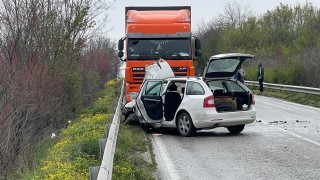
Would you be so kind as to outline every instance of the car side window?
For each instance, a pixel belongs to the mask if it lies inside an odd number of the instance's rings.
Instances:
[[[150,81],[145,83],[148,83],[146,84],[144,89],[142,93],[142,95],[153,95],[157,96],[161,94],[160,93],[162,85],[161,81]]]
[[[205,92],[201,84],[200,84],[196,82],[189,81],[187,84],[186,93],[186,95],[203,95]]]

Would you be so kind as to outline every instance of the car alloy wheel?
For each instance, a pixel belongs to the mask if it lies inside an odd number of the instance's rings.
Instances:
[[[181,113],[179,116],[177,124],[178,130],[181,136],[189,136],[193,135],[194,131],[195,133],[195,128],[193,124],[192,120],[189,114],[184,112],[185,113]]]

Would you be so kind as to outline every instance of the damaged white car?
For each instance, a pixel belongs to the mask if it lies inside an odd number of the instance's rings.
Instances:
[[[218,127],[226,127],[232,133],[239,133],[244,129],[245,125],[254,122],[256,118],[255,102],[254,97],[250,90],[243,84],[233,77],[245,59],[255,58],[253,55],[245,54],[233,53],[231,54],[222,54],[213,56],[208,60],[203,77],[170,77],[162,79],[146,79],[141,86],[140,91],[136,99],[128,108],[133,110],[125,116],[127,119],[131,115],[135,115],[139,119],[140,123],[147,124],[155,128],[164,127],[173,128],[177,128],[181,136],[192,136],[197,130],[206,129],[210,129]]]

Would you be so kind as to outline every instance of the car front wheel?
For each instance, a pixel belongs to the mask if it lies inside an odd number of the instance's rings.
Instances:
[[[181,136],[186,136],[184,137],[191,136],[195,133],[196,130],[194,126],[191,118],[189,114],[184,112],[179,115],[177,124],[178,130]]]
[[[238,125],[236,126],[231,126],[227,127],[228,131],[233,134],[236,134],[242,132],[245,126],[246,125]]]
[[[125,124],[133,124],[131,125],[135,124],[139,124],[139,120],[137,116],[132,112],[133,113],[131,113],[127,115],[126,116],[125,120]]]

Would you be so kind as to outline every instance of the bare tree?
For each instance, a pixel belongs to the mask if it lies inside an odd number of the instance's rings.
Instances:
[[[84,51],[83,50],[83,55],[80,59],[80,73],[82,78],[82,83],[81,90],[84,95],[85,93],[85,99],[84,101],[85,105],[92,103],[94,93],[97,89],[102,88],[107,80],[117,78],[120,66],[120,62],[116,56],[116,50],[115,43],[106,38],[99,37],[93,39],[89,41]]]
[[[318,49],[319,48],[313,47],[315,48],[306,48],[304,52],[300,53],[299,58],[299,62],[300,60],[302,67],[303,65],[303,69],[301,73],[300,82],[302,82],[302,85],[306,86],[315,87],[320,87],[320,80],[318,77],[318,76],[320,72],[320,58],[319,60],[320,53]]]
[[[220,15],[219,19],[223,21],[225,25],[229,25],[233,27],[240,27],[249,17],[253,16],[252,10],[251,9],[248,4],[241,4],[238,2],[227,2],[223,10],[224,10],[224,14],[220,14],[219,17]]]
[[[51,131],[61,129],[66,123],[67,118],[74,112],[78,103],[81,99],[78,94],[80,91],[80,76],[79,71],[80,65],[79,61],[88,40],[96,30],[94,19],[96,17],[110,6],[110,4],[99,0],[59,0],[55,1],[45,0],[2,0],[0,6],[0,65],[0,125],[0,177],[6,177],[6,172],[19,168],[18,164],[30,161],[28,153],[44,135],[48,135]]]

